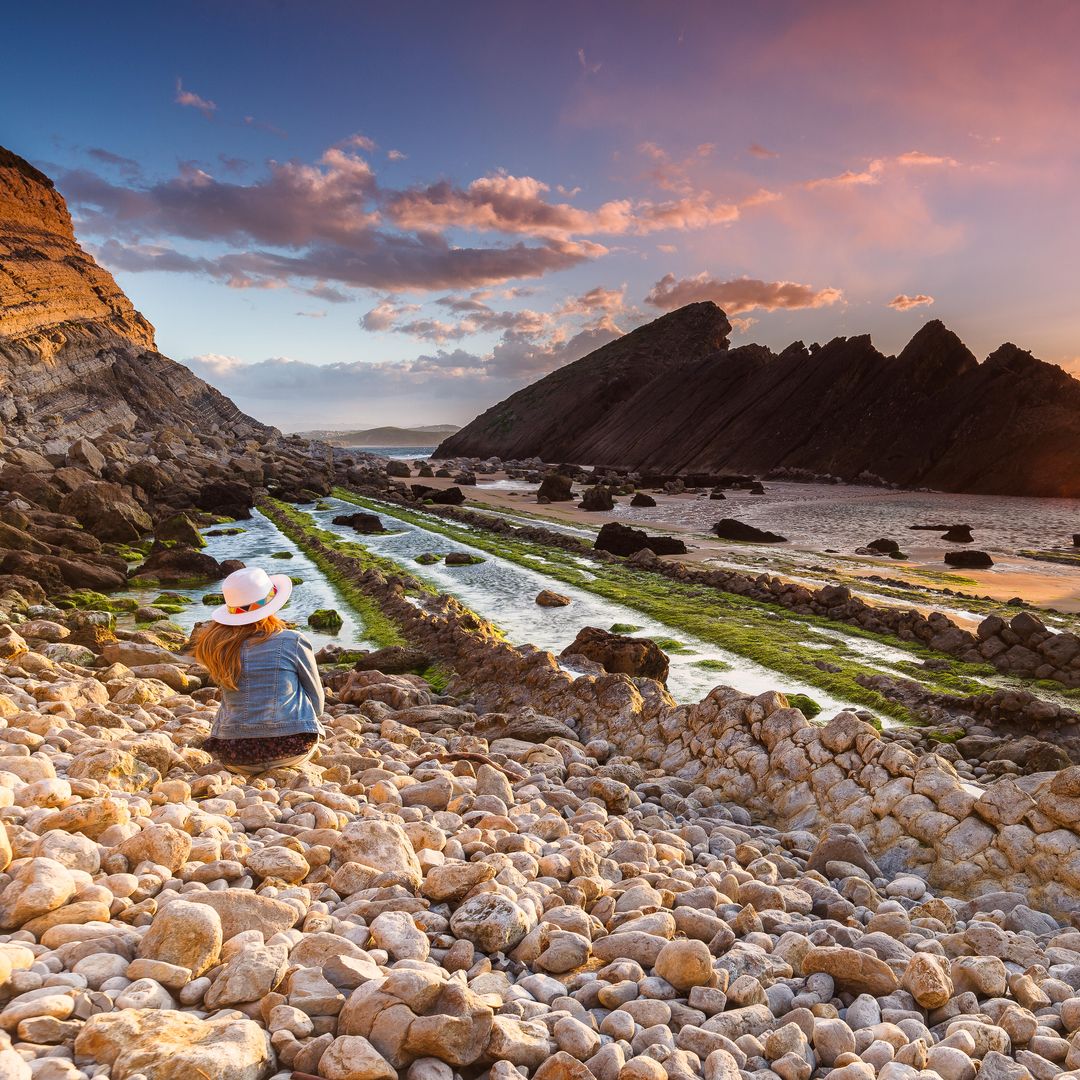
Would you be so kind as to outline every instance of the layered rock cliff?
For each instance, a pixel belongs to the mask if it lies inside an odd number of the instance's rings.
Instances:
[[[229,399],[156,350],[153,327],[135,308],[113,280],[77,243],[66,203],[49,178],[14,153],[0,147],[0,419],[14,432],[35,438],[39,446],[60,452],[75,438],[110,433],[130,433],[174,424],[211,434],[265,437],[271,430],[242,413]]]
[[[895,484],[973,493],[1080,497],[1080,381],[1011,344],[1002,345],[982,363],[938,320],[925,324],[898,356],[882,355],[867,336],[837,338],[820,347],[795,343],[778,354],[759,344],[730,349],[716,329],[727,324],[721,309],[707,302],[680,309],[554,373],[497,404],[442,444],[437,456],[525,456],[661,472],[765,472],[793,467],[854,481],[869,474]],[[631,363],[645,340],[655,362]]]

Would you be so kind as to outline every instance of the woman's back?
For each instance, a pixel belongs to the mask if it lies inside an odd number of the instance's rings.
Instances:
[[[216,738],[264,738],[306,732],[319,733],[322,729],[318,719],[324,707],[324,694],[310,643],[297,631],[286,629],[267,637],[244,641],[241,653],[241,670],[236,689],[223,689],[221,705],[211,734]]]

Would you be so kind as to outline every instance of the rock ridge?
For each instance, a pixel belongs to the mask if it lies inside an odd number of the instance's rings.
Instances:
[[[440,445],[435,457],[529,458],[670,474],[803,470],[844,480],[972,493],[1056,497],[1080,497],[1080,381],[1007,342],[980,363],[958,337],[937,319],[924,324],[897,357],[881,354],[868,336],[838,337],[821,346],[797,342],[777,354],[763,345],[718,346],[714,329],[728,321],[717,306],[707,303],[680,309],[543,378],[491,408]],[[614,355],[628,358],[615,394],[608,394],[606,372]],[[663,364],[630,364],[643,339]]]

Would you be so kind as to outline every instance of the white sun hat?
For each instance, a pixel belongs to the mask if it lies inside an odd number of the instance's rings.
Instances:
[[[235,626],[251,624],[278,612],[289,600],[293,588],[291,578],[286,575],[268,575],[262,568],[247,567],[234,572],[224,579],[221,590],[225,603],[213,610],[211,617],[214,621],[224,625]]]

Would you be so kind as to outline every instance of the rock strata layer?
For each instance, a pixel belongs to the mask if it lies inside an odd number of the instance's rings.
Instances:
[[[184,367],[161,355],[155,347],[153,327],[133,306],[109,274],[77,243],[66,204],[50,179],[18,156],[0,147],[0,421],[35,438],[35,447],[48,453],[54,445],[63,452],[79,437],[157,428],[170,423],[192,426],[204,431],[264,437],[270,429],[242,413],[232,402]]]

